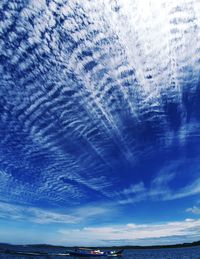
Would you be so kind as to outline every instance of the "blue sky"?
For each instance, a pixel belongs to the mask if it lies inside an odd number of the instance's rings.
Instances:
[[[167,244],[200,240],[200,116],[200,39],[200,2],[187,0],[167,1],[161,0],[128,1],[90,0],[82,1],[45,0],[13,1],[1,1],[0,8],[0,138],[0,242],[19,243],[45,243],[67,245],[134,245]]]

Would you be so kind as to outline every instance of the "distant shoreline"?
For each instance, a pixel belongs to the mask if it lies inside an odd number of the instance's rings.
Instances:
[[[134,249],[155,249],[174,248],[178,248],[191,247],[200,246],[200,241],[194,241],[196,242],[189,243],[185,243],[170,245],[162,245],[144,246],[131,246],[127,245],[123,246],[94,246],[79,246],[81,247],[95,249],[97,248],[102,249],[127,249],[125,250]],[[67,247],[69,246],[64,246],[45,244],[33,244],[21,245],[17,245],[5,243],[0,243],[0,250],[3,248],[8,247],[12,248],[17,247],[23,247],[42,248],[47,248],[56,249],[60,248],[65,249],[72,249],[77,248],[77,246],[73,246]]]

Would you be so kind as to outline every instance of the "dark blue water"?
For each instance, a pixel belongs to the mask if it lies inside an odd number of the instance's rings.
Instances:
[[[119,256],[118,258],[125,259],[200,259],[200,246],[196,246],[198,247],[186,248],[182,248],[160,249],[147,249],[143,250],[141,249],[129,250],[125,250],[123,254],[123,256]],[[0,254],[0,258],[3,259],[16,259],[21,258],[19,259],[36,258],[40,259],[47,258],[63,258],[74,259],[78,259],[79,257],[66,256],[62,255],[65,251],[64,249],[53,249],[55,250],[47,249],[42,249],[38,250],[38,248],[37,251],[43,252],[44,253],[48,253],[48,255],[36,256],[18,255]],[[31,251],[29,249],[29,253],[30,252],[36,251],[36,250],[35,250]],[[92,258],[94,257],[90,257],[88,258]],[[86,258],[88,257],[83,257]]]

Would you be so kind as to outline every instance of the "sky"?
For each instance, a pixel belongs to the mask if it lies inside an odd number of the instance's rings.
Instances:
[[[200,50],[200,2],[196,0],[91,0],[22,0],[0,0],[0,242],[23,244],[44,243],[69,246],[78,245],[138,245],[171,244],[200,240]]]

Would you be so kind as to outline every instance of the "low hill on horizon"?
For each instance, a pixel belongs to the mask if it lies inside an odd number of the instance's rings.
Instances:
[[[89,248],[93,249],[97,248],[106,249],[147,249],[171,248],[191,247],[194,246],[200,246],[200,239],[199,241],[195,241],[190,243],[183,243],[168,245],[162,245],[136,246],[129,245],[119,246],[97,246],[80,246],[84,248]],[[74,248],[78,246],[64,246],[60,245],[42,244],[30,244],[22,245],[18,244],[0,243],[0,249],[5,249],[17,247],[33,247],[37,248],[41,247],[50,248],[64,248],[68,249],[69,248]]]

